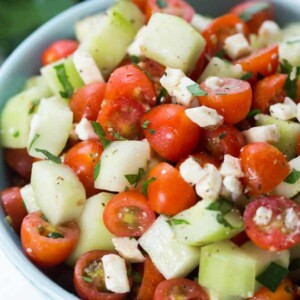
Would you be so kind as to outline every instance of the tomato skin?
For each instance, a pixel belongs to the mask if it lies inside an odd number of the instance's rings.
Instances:
[[[165,104],[153,108],[153,109],[144,115],[141,120],[141,125],[148,123],[147,128],[144,129],[144,133],[152,148],[163,158],[176,162],[190,154],[191,154],[196,147],[201,135],[201,131],[200,127],[193,123],[185,114],[185,108],[179,105],[173,104]]]
[[[145,13],[147,2],[147,0],[131,0],[131,2],[132,2],[137,6],[138,6],[141,11]]]
[[[83,117],[89,120],[96,120],[101,107],[102,102],[104,98],[106,83],[100,82],[96,82],[84,86],[80,88],[73,94],[69,104],[74,116],[74,122],[79,123]]]
[[[84,273],[84,269],[91,265],[94,261],[98,261],[100,259],[105,255],[111,254],[115,254],[114,252],[110,251],[98,250],[94,250],[96,251],[91,251],[84,254],[80,257],[76,263],[74,271],[74,285],[77,292],[81,299],[86,300],[121,300],[126,298],[126,293],[122,294],[101,292],[99,291],[94,283],[89,283],[83,280]]]
[[[278,149],[271,145],[266,143],[258,142],[249,144],[242,148],[240,156],[241,162],[241,166],[244,173],[243,183],[249,188],[249,195],[256,196],[263,193],[268,193],[272,191],[277,185],[287,177],[290,171],[289,165],[287,160],[283,154]]]
[[[170,279],[162,282],[157,286],[153,300],[170,300],[180,298],[180,299],[191,300],[195,299],[200,300],[210,300],[207,294],[205,291],[200,285],[193,281],[185,278],[173,278],[175,279]]]
[[[214,157],[220,161],[222,161],[225,154],[231,155],[235,157],[239,157],[241,149],[246,143],[245,139],[242,133],[238,129],[231,125],[222,125],[217,127],[207,128],[204,132],[204,144],[207,151]]]
[[[48,64],[52,63],[68,56],[75,52],[79,45],[80,44],[76,41],[72,40],[58,40],[54,42],[42,53],[42,63],[44,66]]]
[[[12,226],[17,233],[19,233],[21,228],[21,225],[23,220],[27,214],[27,211],[23,202],[22,195],[21,197],[20,191],[20,187],[13,187],[11,188],[7,188],[2,191],[0,195],[1,203],[2,206],[6,215],[8,216]]]
[[[206,85],[206,81],[202,82],[200,86],[203,90],[207,92],[207,96],[199,96],[198,101],[200,105],[204,105],[214,109],[221,115],[224,117],[224,124],[235,124],[241,121],[246,117],[250,110],[252,101],[252,91],[251,87],[249,83],[241,80],[230,78],[220,78],[224,81],[218,89],[212,89]]]
[[[156,165],[149,173],[148,178],[155,178],[155,180],[150,183],[148,187],[148,198],[151,208],[156,212],[160,214],[165,214],[169,216],[175,215],[183,210],[187,209],[197,203],[197,197],[193,187],[188,184],[181,176],[178,170],[168,163],[163,162]]]
[[[21,240],[23,248],[27,256],[36,264],[41,267],[49,268],[60,264],[68,257],[76,245],[78,241],[80,233],[79,227],[74,222],[70,222],[62,226],[54,227],[44,220],[41,212],[34,212],[27,215],[22,222],[21,231]],[[44,236],[38,231],[42,229],[46,230],[50,229],[50,232],[60,232],[64,237],[55,239]]]
[[[282,251],[290,248],[300,241],[300,227],[298,223],[295,229],[290,229],[285,226],[285,217],[288,209],[293,209],[297,216],[300,217],[300,206],[292,200],[282,196],[260,196],[248,204],[245,210],[243,218],[245,226],[245,230],[249,238],[259,247],[265,250],[272,251]],[[257,209],[263,207],[272,211],[272,217],[270,222],[266,225],[257,225],[254,219]]]
[[[122,192],[116,195],[109,201],[104,210],[103,217],[105,225],[110,232],[119,237],[137,237],[142,235],[152,224],[155,220],[155,214],[149,205],[146,197],[140,193],[134,190]]]

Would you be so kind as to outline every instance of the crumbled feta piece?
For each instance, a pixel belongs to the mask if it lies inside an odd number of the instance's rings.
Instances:
[[[273,143],[277,143],[279,140],[281,135],[280,134],[279,128],[277,124],[272,124],[270,125],[259,126],[253,127],[251,128],[242,132],[248,144],[249,143],[260,142]]]
[[[284,222],[285,227],[291,230],[296,230],[300,225],[299,219],[297,214],[293,208],[288,208],[285,215]]]
[[[190,108],[185,110],[185,113],[191,121],[197,124],[198,126],[203,127],[218,125],[224,124],[223,123],[223,116],[219,115],[215,109],[212,109],[205,106],[199,106],[201,107]]]
[[[215,200],[217,199],[221,190],[222,186],[222,177],[220,173],[216,167],[214,165],[210,164],[206,164],[203,170],[203,175],[196,185],[196,191],[197,195],[203,198]]]
[[[143,56],[143,51],[142,46],[144,42],[144,39],[146,31],[147,26],[142,26],[144,27],[141,27],[136,36],[134,40],[129,46],[127,49],[127,52],[129,55],[136,56],[140,57]]]
[[[227,55],[232,59],[237,59],[241,57],[245,56],[251,53],[251,48],[247,40],[243,34],[241,33],[237,33],[226,38],[224,44],[224,49]]]
[[[261,225],[267,225],[271,222],[272,216],[273,215],[272,210],[271,210],[263,206],[258,208],[253,219],[253,220],[256,224],[260,226]]]
[[[288,97],[285,97],[284,102],[285,103],[278,103],[270,106],[270,115],[274,117],[283,120],[289,120],[297,117],[297,105],[293,100]]]
[[[94,131],[90,121],[88,119],[84,118],[82,118],[80,122],[76,125],[75,130],[75,131],[77,135],[80,140],[97,139],[98,137],[96,133]]]
[[[199,164],[199,163],[195,161],[192,157],[189,157],[181,164],[179,169],[181,177],[187,182],[190,184],[194,185],[200,180],[203,175],[203,169]]]
[[[112,239],[112,242],[117,252],[127,261],[132,263],[136,263],[143,262],[145,259],[138,247],[138,243],[136,239],[127,237],[117,237]]]
[[[216,90],[223,86],[224,80],[220,78],[215,76],[210,76],[212,77],[208,77],[205,81],[205,83],[206,87],[207,87],[215,91]]]
[[[101,72],[92,56],[87,52],[82,50],[76,50],[73,55],[73,61],[74,65],[80,76],[85,84],[88,84],[96,82],[104,82],[104,79],[101,73]]]
[[[191,25],[200,32],[203,32],[211,22],[212,20],[211,18],[205,17],[199,14],[194,14],[194,15],[191,21]]]
[[[105,281],[105,285],[108,290],[117,293],[126,293],[130,291],[130,287],[128,278],[125,260],[119,256],[114,254],[103,255],[102,259]]]
[[[282,33],[277,23],[271,20],[267,20],[263,22],[258,31],[258,35],[259,41],[260,41],[262,46],[267,46],[275,43],[281,40],[282,38]]]
[[[223,180],[223,185],[226,191],[230,193],[231,195],[232,200],[235,201],[243,194],[243,187],[240,181],[237,177],[233,176],[229,175],[231,176],[225,176]]]
[[[225,153],[223,162],[220,168],[220,172],[222,176],[233,176],[239,178],[243,177],[244,175],[242,170],[241,167],[240,159]]]

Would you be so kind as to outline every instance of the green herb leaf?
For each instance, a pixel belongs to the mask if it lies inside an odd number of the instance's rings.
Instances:
[[[233,204],[228,200],[224,198],[220,198],[222,199],[215,201],[209,205],[206,209],[210,210],[217,211],[221,212],[222,215],[225,215],[229,213],[233,208]]]
[[[124,176],[130,184],[135,186],[135,188],[145,174],[145,170],[143,168],[139,168],[137,174],[130,174],[124,175]]]
[[[92,283],[93,279],[92,281],[92,278],[86,276],[82,276],[82,279],[87,282],[90,283]]]
[[[222,132],[218,137],[220,139],[222,139],[226,137],[226,132]]]
[[[261,110],[257,109],[254,109],[252,110],[248,113],[247,118],[252,118],[256,116],[256,115],[261,113]]]
[[[166,8],[168,6],[166,1],[164,0],[156,0],[156,4],[157,4],[159,8]]]
[[[216,218],[218,222],[219,223],[224,226],[233,229],[233,226],[226,220],[224,215],[220,213],[218,214],[217,214]]]
[[[269,8],[269,4],[265,2],[260,2],[258,3],[253,5],[248,8],[239,15],[240,18],[245,22],[249,21],[256,13],[260,12]]]
[[[248,72],[242,76],[241,79],[242,80],[248,80],[252,78],[253,78],[253,73],[252,72]]]
[[[34,99],[36,100],[32,100],[30,106],[29,111],[28,109],[28,113],[29,115],[34,113],[36,109],[40,102],[40,99]]]
[[[293,184],[297,182],[300,178],[300,171],[293,169],[291,173],[285,178],[284,182],[285,182],[289,184]]]
[[[147,129],[151,122],[149,120],[145,120],[142,125],[143,130],[144,129]]]
[[[142,277],[141,273],[134,271],[132,271],[130,275],[131,275],[132,280],[136,283],[141,283],[143,278],[143,275]]]
[[[65,236],[60,233],[56,232],[51,232],[46,236],[49,238],[57,239],[61,238],[65,238],[63,237]]]
[[[155,181],[156,179],[155,177],[151,177],[151,178],[147,180],[144,182],[143,181],[142,188],[142,192],[146,197],[148,193],[148,187],[150,183]]]
[[[150,130],[148,130],[151,135],[155,134],[156,131],[154,129],[150,128],[148,129]]]
[[[191,224],[187,221],[183,219],[178,219],[172,218],[167,221],[171,226],[174,225],[189,225]]]
[[[49,160],[53,161],[54,163],[61,164],[61,159],[58,157],[54,155],[48,151],[44,149],[41,149],[35,148],[35,151],[44,154],[45,157]]]
[[[300,258],[296,258],[292,260],[289,265],[289,269],[290,271],[299,270],[300,268]]]
[[[55,66],[54,67],[57,77],[62,86],[64,90],[65,91],[61,91],[60,94],[63,98],[71,98],[72,95],[74,91],[73,87],[69,81],[67,73],[65,67],[65,66],[63,63]]]
[[[221,59],[224,59],[225,55],[225,51],[224,48],[221,48],[215,55],[215,57],[217,57]]]
[[[294,39],[286,41],[286,44],[290,44],[288,45],[300,43],[300,38],[296,38],[298,39]]]
[[[104,130],[101,125],[97,122],[96,121],[92,121],[91,123],[93,128],[95,132],[98,136],[101,143],[103,147],[104,148],[108,147],[111,143],[111,142],[106,136],[106,134]]]
[[[36,133],[33,138],[29,146],[29,151],[30,151],[33,145],[40,136],[38,133]]]
[[[166,96],[167,98],[168,93],[166,89],[164,88],[162,88],[158,96],[156,101],[158,105],[159,104],[164,103]]]
[[[207,92],[201,89],[198,83],[194,84],[189,86],[187,86],[187,90],[194,96],[206,96],[207,94]]]
[[[288,75],[284,88],[287,94],[287,96],[291,98],[292,99],[296,99],[297,95],[297,88],[298,90],[297,83],[297,78],[300,74],[300,67],[293,67],[287,60],[283,60],[283,62],[281,65],[281,72]],[[294,68],[296,68],[296,75],[294,79],[291,79],[291,76],[292,72],[295,72]]]
[[[20,136],[20,130],[19,132],[18,130],[14,132],[13,137],[16,138]]]
[[[263,273],[262,273],[256,277],[256,280],[270,290],[270,291],[275,292],[277,288],[282,281],[287,275],[289,271],[289,270],[273,262],[272,262]]]
[[[128,140],[116,132],[114,131],[111,133],[112,135],[115,139],[115,140],[122,141],[126,141]]]
[[[101,161],[100,159],[94,168],[93,173],[94,182],[98,177],[100,172],[101,166]]]
[[[132,64],[138,64],[140,62],[140,58],[139,57],[135,55],[131,55],[130,58]]]

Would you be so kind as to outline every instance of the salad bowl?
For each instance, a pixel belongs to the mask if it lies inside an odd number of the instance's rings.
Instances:
[[[22,43],[11,55],[0,68],[0,111],[3,108],[5,101],[18,92],[22,87],[26,79],[38,73],[40,66],[40,55],[45,48],[52,42],[61,38],[69,38],[74,36],[74,31],[73,26],[76,21],[84,17],[99,12],[104,11],[114,2],[111,0],[92,0],[77,5],[54,18],[45,24],[37,30]],[[16,266],[33,285],[45,295],[45,299],[57,299],[70,300],[78,298],[61,287],[49,278],[29,261],[23,253],[19,238],[12,230],[5,220],[5,215],[0,208],[0,246],[7,255],[9,260]],[[272,0],[276,7],[276,20],[282,25],[291,22],[300,21],[300,5],[298,0]],[[229,10],[229,8],[240,2],[236,0],[190,0],[189,2],[199,11],[204,14],[215,16]],[[7,170],[3,160],[2,151],[0,148],[0,188],[2,189],[8,186]]]

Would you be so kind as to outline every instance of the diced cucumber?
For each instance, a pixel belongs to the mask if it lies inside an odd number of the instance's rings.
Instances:
[[[213,289],[223,295],[226,295],[234,297],[241,297],[245,298],[252,297],[255,289],[256,261],[251,257],[230,241],[224,241],[208,245],[201,248],[201,252],[199,272],[199,284],[200,284],[209,289]]]
[[[299,36],[300,30],[300,22],[289,23],[286,27],[283,28],[282,33],[283,31],[284,40],[289,40],[287,39],[293,38]]]
[[[62,224],[77,219],[82,213],[86,199],[86,195],[84,187],[74,172],[67,166],[63,164],[58,164],[47,160],[47,161],[34,162],[32,169],[31,182],[35,198],[38,205],[43,213],[49,220],[51,224],[56,225]]]
[[[95,187],[104,190],[118,192],[124,191],[126,188],[133,188],[136,184],[131,184],[125,176],[126,175],[136,175],[139,173],[139,169],[146,171],[147,163],[150,158],[150,147],[148,141],[117,141],[110,144],[103,152],[101,156],[101,166],[99,174],[95,181]]]
[[[26,81],[24,86],[23,89],[24,91],[35,87],[39,89],[43,95],[52,95],[52,93],[44,78],[40,75],[39,76],[35,76],[31,77]]]
[[[1,130],[0,133],[1,143],[3,147],[14,148],[26,148],[28,141],[30,128],[30,124],[34,107],[41,98],[50,96],[49,90],[43,90],[37,87],[35,87],[26,90],[9,99],[3,109],[1,117],[0,126]]]
[[[108,202],[114,195],[109,193],[102,192],[88,199],[85,205],[82,215],[77,219],[77,223],[80,229],[80,238],[75,248],[69,257],[67,263],[71,265],[74,265],[80,256],[85,253],[89,251],[96,250],[115,250],[112,241],[113,235],[109,232],[104,224],[103,219],[103,213],[105,206]]]
[[[36,151],[38,149],[46,150],[55,156],[59,155],[66,145],[69,135],[72,129],[73,114],[65,100],[56,97],[46,99],[42,99],[37,112],[32,119],[29,138],[27,147],[29,155],[38,158],[45,158],[43,153]]]
[[[35,199],[34,193],[31,184],[28,184],[26,185],[20,189],[20,192],[25,206],[28,213],[29,213],[41,210],[40,209]]]
[[[200,33],[184,20],[182,18],[166,14],[156,13],[152,15],[152,16],[148,24],[147,29],[145,32],[144,43],[142,46],[145,56],[158,62],[165,66],[180,69],[184,72],[187,73],[193,69],[198,59],[204,50],[206,42]]]
[[[300,124],[295,122],[289,121],[280,120],[268,115],[263,114],[259,114],[255,117],[257,126],[274,124],[278,125],[280,134],[281,136],[279,142],[274,144],[279,150],[285,154],[288,160],[292,159],[296,156],[297,152],[297,139],[300,133]]]
[[[233,64],[217,57],[213,57],[210,61],[201,75],[197,81],[199,83],[205,80],[209,77],[214,76],[223,77],[238,78],[236,79],[243,78],[241,77],[247,73],[242,69],[242,68],[240,64]]]
[[[174,233],[169,223],[170,219],[163,215],[160,215],[152,226],[141,237],[138,242],[149,255],[151,259],[157,268],[166,279],[178,277],[184,277],[197,267],[199,263],[200,252],[199,248],[185,245],[178,242],[175,238]]]
[[[229,239],[243,230],[243,221],[240,213],[236,209],[226,215],[225,218],[232,227],[227,227],[217,221],[217,215],[221,212],[207,209],[214,201],[207,199],[203,199],[192,207],[175,215],[172,219],[181,221],[179,222],[171,222],[176,238],[179,242],[189,245],[200,246],[210,243],[219,241]]]
[[[84,84],[81,78],[74,65],[72,57],[67,58],[63,59],[53,63],[45,66],[40,70],[43,77],[53,93],[58,96],[65,98],[71,98],[72,92],[79,88]]]
[[[283,63],[285,59],[287,61],[293,66],[300,66],[300,58],[299,54],[300,50],[300,33],[297,37],[290,38],[279,44],[279,60]]]

